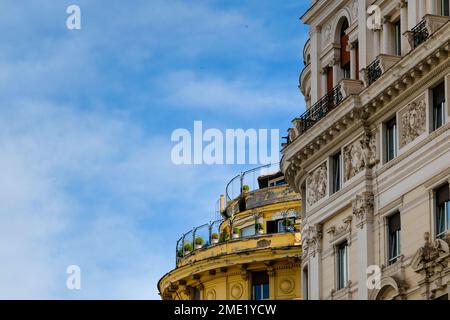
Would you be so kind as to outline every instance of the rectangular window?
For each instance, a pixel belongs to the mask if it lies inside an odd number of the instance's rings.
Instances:
[[[197,301],[201,300],[200,298],[201,292],[199,288],[195,287],[193,291],[193,300]]]
[[[400,238],[401,226],[400,213],[397,213],[388,218],[388,241],[389,253],[388,260],[389,264],[395,263],[400,255]]]
[[[395,23],[394,24],[394,51],[395,55],[400,56],[401,56],[401,43],[402,39],[401,26],[401,22],[400,20]]]
[[[441,15],[446,16],[450,16],[450,9],[449,0],[440,0]]]
[[[282,233],[289,232],[293,231],[294,223],[294,218],[286,218],[288,219],[284,219],[276,220],[277,224],[277,233]]]
[[[252,274],[252,300],[268,300],[270,295],[269,290],[269,277],[267,273],[268,272],[255,272],[253,273]]]
[[[303,270],[303,278],[302,282],[303,286],[303,300],[308,300],[309,298],[309,278],[308,267],[305,267]]]
[[[250,237],[255,235],[256,233],[256,231],[255,224],[252,225],[247,227],[242,228],[241,231],[241,236],[244,237]]]
[[[348,282],[348,246],[347,242],[343,243],[337,247],[337,289],[339,290],[345,288]]]
[[[432,115],[433,119],[433,131],[438,129],[439,128],[444,124],[445,114],[445,82],[442,82],[437,86],[433,89],[432,93],[433,97],[433,110]]]
[[[436,237],[443,237],[450,228],[450,204],[449,185],[448,183],[435,191],[435,199],[436,221]]]
[[[394,116],[394,118],[387,122],[386,125],[386,151],[385,149],[386,155],[386,162],[388,162],[392,160],[396,157],[397,153],[397,128],[396,119]]]
[[[341,171],[342,155],[340,151],[339,153],[333,156],[332,159],[332,177],[333,181],[332,182],[332,192],[333,194],[337,192],[341,189]]]

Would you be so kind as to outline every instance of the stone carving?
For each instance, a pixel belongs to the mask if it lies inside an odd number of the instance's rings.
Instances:
[[[412,267],[417,273],[427,266],[427,264],[431,264],[434,268],[436,262],[438,262],[439,258],[449,253],[449,245],[446,241],[439,239],[434,240],[436,241],[431,242],[429,232],[425,232],[424,237],[425,243],[423,247],[419,248],[417,252],[412,261]]]
[[[279,288],[282,293],[287,294],[291,293],[294,289],[295,288],[295,284],[293,280],[290,278],[284,278],[284,279],[280,281]]]
[[[216,300],[216,293],[214,289],[212,289],[208,291],[206,295],[206,300]]]
[[[231,295],[232,298],[237,300],[241,298],[243,293],[243,286],[241,284],[237,283],[232,286],[230,291]]]
[[[332,27],[331,24],[328,24],[323,30],[323,45],[324,47],[329,44],[330,41],[331,43],[331,31]]]
[[[352,15],[353,21],[357,20],[358,14],[358,0],[355,0],[351,5],[350,10]]]
[[[377,155],[376,134],[364,134],[363,136],[352,144],[344,148],[344,178],[346,182],[362,171],[366,168],[372,167],[376,164],[377,160]]]
[[[365,192],[360,195],[355,196],[357,197],[352,202],[352,207],[353,213],[357,219],[357,225],[361,227],[367,222],[372,220],[373,216],[374,206],[374,195],[370,192]]]
[[[351,226],[352,216],[349,216],[343,220],[343,223],[336,226],[331,226],[331,227],[327,229],[327,233],[331,236],[330,242],[332,242],[339,238],[343,235],[350,232],[351,230]]]
[[[413,102],[404,109],[400,114],[400,147],[403,147],[410,143],[426,131],[426,108],[425,97],[423,96],[419,101]]]
[[[303,259],[305,259],[309,253],[313,254],[314,256],[317,251],[321,250],[321,242],[323,235],[322,230],[322,226],[320,225],[314,225],[316,226],[312,226],[305,229],[302,236],[302,255]]]
[[[307,201],[309,206],[314,205],[318,201],[322,199],[326,196],[327,192],[328,180],[327,169],[327,165],[328,164],[324,163],[308,175],[307,180]]]

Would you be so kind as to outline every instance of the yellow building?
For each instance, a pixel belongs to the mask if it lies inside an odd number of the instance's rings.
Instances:
[[[234,178],[227,186],[226,199],[221,197],[221,219],[193,229],[179,239],[176,246],[176,268],[165,275],[158,283],[158,289],[163,300],[228,300],[301,299],[300,269],[301,243],[299,230],[300,196],[285,184],[283,175],[279,172],[274,174],[257,175],[254,188],[245,183],[251,175],[255,176],[262,168],[244,173]],[[234,196],[232,192],[234,185],[239,193]]]

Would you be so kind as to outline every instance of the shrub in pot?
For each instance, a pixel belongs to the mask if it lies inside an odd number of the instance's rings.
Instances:
[[[212,238],[212,242],[213,244],[217,244],[219,241],[219,235],[217,233],[213,233],[211,237]]]
[[[240,229],[238,227],[234,227],[233,230],[233,238],[236,239],[240,237]]]
[[[201,249],[203,247],[204,243],[204,239],[201,237],[196,237],[195,241],[196,249]]]
[[[258,234],[263,234],[264,232],[263,227],[261,223],[256,223],[255,227]]]
[[[220,237],[219,241],[221,242],[225,242],[229,240],[230,238],[230,236],[228,232],[224,230],[220,235]]]
[[[242,190],[245,194],[246,193],[249,192],[250,188],[249,185],[243,185]]]
[[[191,253],[193,248],[191,243],[185,243],[184,246],[184,250],[185,254],[187,254]]]

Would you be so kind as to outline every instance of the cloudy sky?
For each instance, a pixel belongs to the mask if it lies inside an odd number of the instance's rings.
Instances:
[[[185,230],[213,219],[216,200],[224,191],[226,182],[243,168],[237,165],[217,166],[175,166],[171,160],[171,133],[178,128],[192,129],[194,120],[201,120],[206,128],[273,128],[285,133],[292,118],[304,111],[304,103],[297,87],[299,73],[302,67],[302,47],[307,37],[307,30],[298,20],[310,1],[292,0],[110,0],[106,1],[2,0],[0,4],[2,37],[0,48],[0,298],[51,299],[159,299],[156,284],[161,276],[174,267],[175,241]],[[72,4],[80,5],[82,15],[82,30],[66,29],[66,8]],[[81,291],[71,291],[66,288],[66,267],[77,264],[81,269]]]

